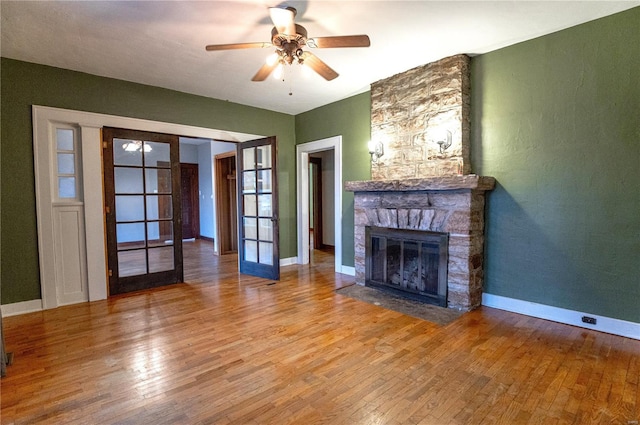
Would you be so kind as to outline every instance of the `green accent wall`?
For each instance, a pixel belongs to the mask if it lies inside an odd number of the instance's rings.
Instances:
[[[488,199],[485,263],[485,292],[493,294],[640,323],[640,7],[474,58],[472,62],[472,164],[476,173],[496,177],[498,184]]]
[[[335,136],[342,136],[343,165],[342,175],[343,181],[369,180],[371,176],[368,148],[367,143],[370,139],[370,128],[371,102],[370,91],[300,114],[296,116],[296,144],[312,142]],[[354,267],[354,210],[353,206],[354,198],[353,193],[343,191],[342,226],[342,265]]]
[[[294,116],[170,90],[112,79],[56,68],[2,58],[0,63],[1,103],[0,157],[1,163],[1,256],[2,260],[1,281],[1,304],[40,299],[40,290],[37,240],[31,109],[32,104],[137,118],[253,134],[276,135],[278,143],[278,165],[280,220],[280,256],[284,258],[296,256],[296,236],[295,203],[291,202],[290,194],[295,185],[295,120]]]

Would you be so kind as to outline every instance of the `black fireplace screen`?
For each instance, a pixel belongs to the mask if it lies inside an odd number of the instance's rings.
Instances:
[[[448,234],[444,233],[399,229],[395,229],[372,227],[366,227],[366,254],[365,261],[366,285],[388,290],[395,293],[422,301],[446,307],[447,299]]]

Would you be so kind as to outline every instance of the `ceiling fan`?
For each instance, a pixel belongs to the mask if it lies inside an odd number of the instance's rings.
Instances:
[[[294,63],[305,64],[324,78],[329,81],[338,77],[338,73],[316,56],[308,51],[303,50],[304,45],[314,48],[370,47],[370,41],[368,35],[351,35],[308,38],[306,29],[302,26],[295,23],[294,19],[297,13],[295,8],[289,6],[285,7],[269,7],[269,13],[274,26],[271,32],[271,42],[258,42],[227,44],[207,45],[205,50],[210,51],[230,50],[254,48],[275,47],[275,52],[267,58],[267,62],[258,71],[253,77],[251,81],[264,81],[274,70],[287,64],[290,65]]]

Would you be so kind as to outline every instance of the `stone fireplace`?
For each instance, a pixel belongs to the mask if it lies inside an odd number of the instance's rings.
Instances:
[[[495,182],[494,178],[471,175],[399,180],[345,182],[346,190],[355,192],[354,208],[355,260],[356,284],[365,285],[366,275],[366,235],[367,227],[377,227],[446,233],[448,238],[447,294],[446,303],[448,307],[466,311],[478,307],[481,302],[483,278],[484,213],[485,191],[493,189]]]
[[[441,305],[465,311],[478,307],[482,298],[485,193],[495,187],[494,178],[471,174],[470,159],[470,95],[469,58],[465,55],[456,55],[406,72],[372,84],[371,133],[373,143],[381,146],[382,157],[372,156],[372,181],[345,182],[345,190],[354,192],[355,270],[357,284],[371,284],[372,259],[367,257],[367,247],[371,245],[371,229],[395,229],[445,235],[448,241],[446,257],[446,290]],[[404,283],[409,289],[409,294],[416,292],[414,283]]]

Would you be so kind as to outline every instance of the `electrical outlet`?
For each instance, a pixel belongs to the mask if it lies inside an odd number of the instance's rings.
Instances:
[[[582,322],[589,324],[596,325],[597,320],[596,319],[596,318],[591,317],[587,316],[583,316],[582,318]]]

